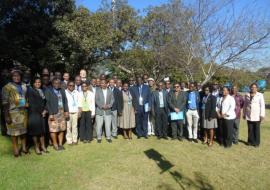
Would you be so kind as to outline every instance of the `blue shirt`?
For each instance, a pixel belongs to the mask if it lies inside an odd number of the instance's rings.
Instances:
[[[197,92],[193,91],[189,93],[188,98],[188,109],[192,109],[193,110],[197,109],[197,100],[196,93]]]

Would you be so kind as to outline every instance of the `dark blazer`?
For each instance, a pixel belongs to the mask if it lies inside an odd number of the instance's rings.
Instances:
[[[216,106],[217,98],[211,94],[210,94],[206,102],[205,107],[205,119],[216,118],[217,118]]]
[[[171,112],[175,112],[176,111],[173,109],[177,108],[181,110],[179,111],[185,111],[187,99],[186,101],[186,93],[181,91],[177,97],[176,96],[174,91],[171,91],[168,96],[167,100],[169,108]]]
[[[114,102],[111,109],[112,109],[112,111],[118,110],[116,111],[119,113],[123,112],[122,111],[123,103],[123,96],[122,92],[117,88],[115,86],[113,90]]]
[[[45,90],[46,104],[46,108],[49,113],[49,115],[53,115],[58,113],[58,98],[56,94],[54,92],[52,87],[50,87]],[[60,94],[61,92],[62,97],[64,112],[69,112],[68,108],[68,104],[66,96],[64,89],[60,89]]]
[[[136,112],[139,108],[140,107],[139,100],[140,95],[139,91],[139,87],[140,86],[136,85],[132,87],[131,87],[130,91],[133,98],[132,101],[133,105],[135,109]],[[151,93],[150,89],[148,85],[142,85],[142,92],[143,104],[149,103],[149,108],[151,108]]]
[[[159,90],[157,90],[153,92],[152,97],[152,113],[153,111],[156,115],[158,114],[160,109],[159,110],[160,106],[159,94]],[[169,109],[167,102],[167,98],[168,94],[165,90],[162,90],[163,96],[164,108],[166,113],[168,113]]]

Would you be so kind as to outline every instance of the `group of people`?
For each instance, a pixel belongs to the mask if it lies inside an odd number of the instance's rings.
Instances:
[[[248,144],[255,147],[260,145],[260,124],[265,116],[265,106],[263,94],[259,92],[256,83],[250,85],[250,92],[244,95],[239,94],[237,86],[230,87],[221,87],[217,83],[201,86],[190,81],[187,88],[185,82],[176,82],[172,84],[168,78],[156,83],[153,78],[149,78],[147,74],[128,79],[125,83],[114,74],[108,81],[106,75],[88,80],[86,70],[82,70],[72,81],[69,73],[51,72],[45,68],[39,76],[32,79],[30,71],[22,73],[19,69],[11,69],[9,82],[7,72],[1,74],[6,82],[2,86],[1,127],[2,135],[6,133],[11,136],[14,156],[19,157],[22,153],[29,154],[29,140],[33,141],[34,149],[37,155],[48,153],[47,144],[51,144],[56,151],[64,150],[64,142],[70,145],[77,145],[79,140],[84,143],[89,143],[95,138],[98,144],[102,142],[103,131],[105,133],[106,141],[111,144],[113,138],[117,139],[120,132],[125,139],[131,139],[134,132],[139,140],[154,135],[159,139],[181,140],[185,137],[191,142],[198,143],[198,138],[209,147],[213,146],[214,138],[221,145],[228,148],[234,144],[238,144],[240,120],[242,116],[247,121],[248,129]]]

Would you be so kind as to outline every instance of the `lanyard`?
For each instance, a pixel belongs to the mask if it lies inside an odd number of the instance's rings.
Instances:
[[[83,92],[84,99],[85,103],[87,101],[87,97],[88,93],[87,92]]]

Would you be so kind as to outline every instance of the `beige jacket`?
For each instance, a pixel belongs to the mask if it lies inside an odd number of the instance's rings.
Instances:
[[[250,97],[250,93],[247,93],[244,98],[244,102],[243,113],[244,118],[249,121],[260,121],[260,117],[265,117],[265,104],[264,97],[262,93],[257,92],[251,101]]]

